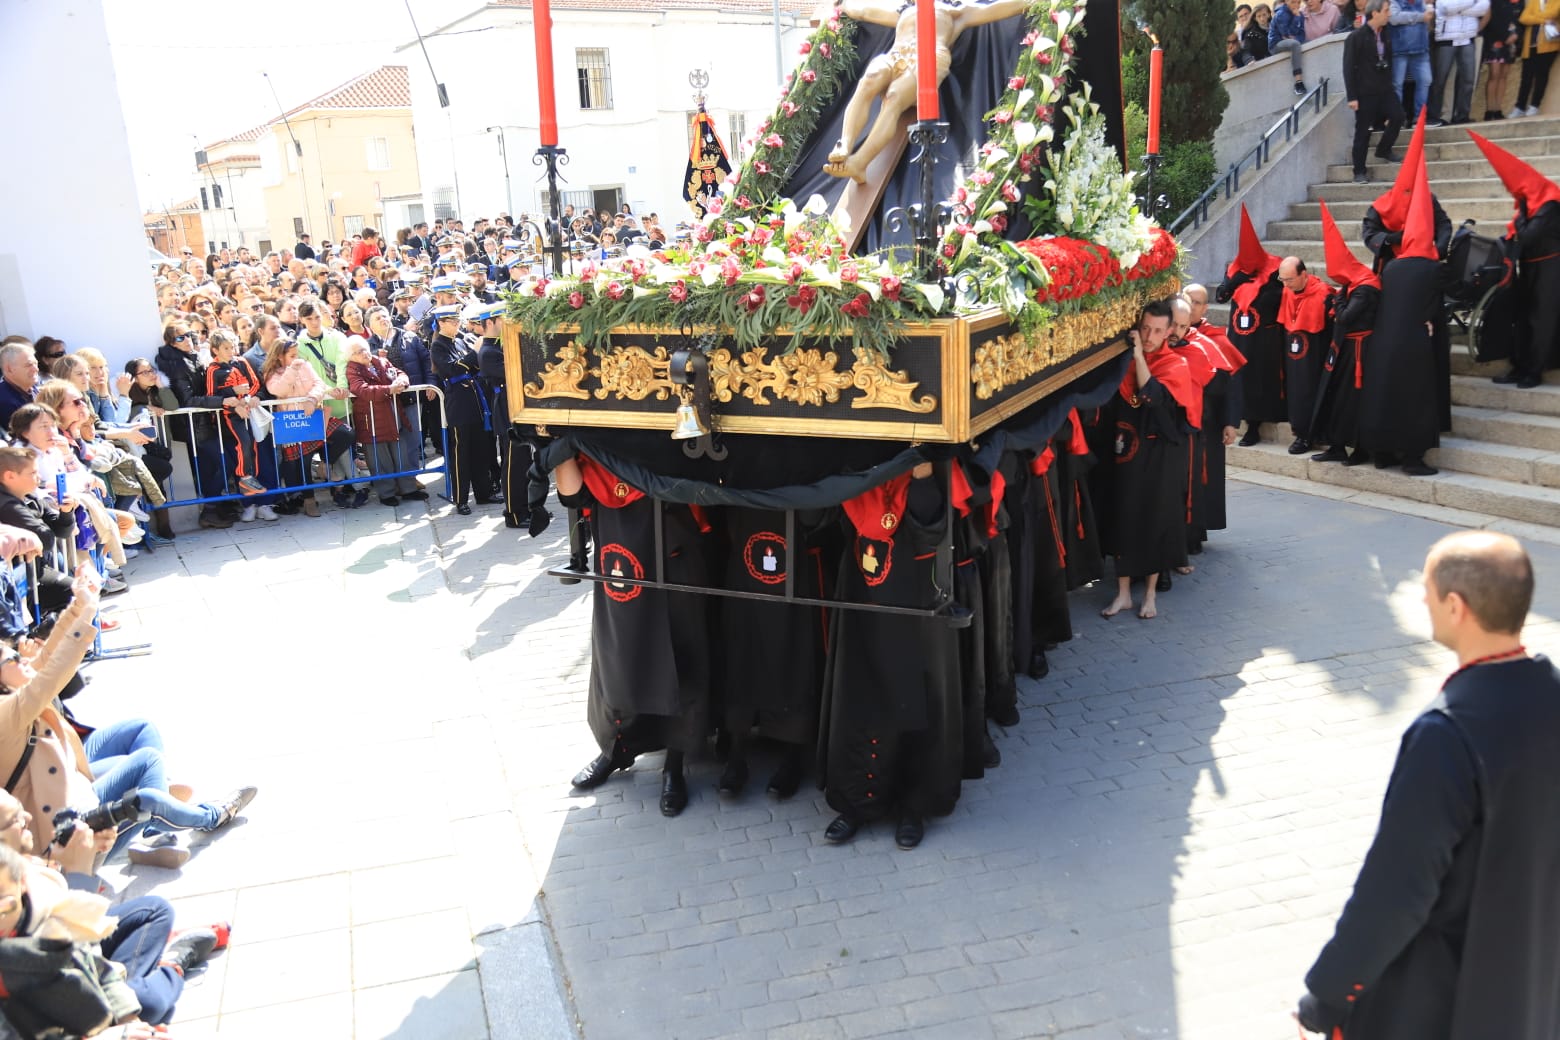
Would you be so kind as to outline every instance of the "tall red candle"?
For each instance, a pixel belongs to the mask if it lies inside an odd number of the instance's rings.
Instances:
[[[939,103],[937,73],[936,0],[917,0],[917,118],[922,121],[936,121],[939,117]]]
[[[1163,51],[1156,42],[1150,53],[1147,142],[1146,150],[1148,154],[1159,154],[1160,134]]]
[[[533,9],[540,117],[540,141],[543,146],[557,146],[558,138],[552,54],[550,0],[533,0]]]

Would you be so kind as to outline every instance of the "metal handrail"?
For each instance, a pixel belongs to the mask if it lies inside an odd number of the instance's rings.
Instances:
[[[1225,173],[1169,225],[1168,229],[1173,235],[1189,223],[1193,230],[1209,219],[1209,210],[1222,189],[1227,201],[1240,190],[1240,176],[1245,168],[1259,169],[1270,160],[1273,141],[1281,133],[1286,144],[1300,131],[1302,114],[1308,106],[1314,106],[1318,117],[1327,106],[1330,81],[1324,77],[1265,132],[1255,146],[1229,167]]]

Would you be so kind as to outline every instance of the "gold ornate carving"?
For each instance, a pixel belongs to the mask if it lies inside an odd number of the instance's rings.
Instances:
[[[910,380],[907,373],[888,369],[878,360],[859,354],[852,369],[853,385],[864,392],[851,400],[851,409],[884,408],[923,414],[933,411],[937,406],[937,398],[929,393],[916,398],[914,393],[920,383]]]
[[[837,371],[838,357],[835,353],[811,349],[800,349],[770,360],[764,347],[757,347],[735,358],[729,349],[723,348],[710,353],[712,392],[718,402],[727,403],[739,394],[752,401],[755,406],[770,406],[773,402],[769,396],[803,405],[821,406],[825,402],[837,402],[841,391],[853,383],[850,374]]]
[[[653,353],[636,346],[627,346],[615,349],[602,356],[599,366],[591,371],[599,378],[601,385],[593,393],[597,399],[615,398],[638,401],[654,395],[656,400],[668,400],[676,388],[669,375],[669,356],[665,347],[657,346]]]
[[[1102,307],[1058,318],[1050,325],[1026,335],[1018,333],[996,337],[977,348],[972,359],[970,375],[976,398],[986,401],[1005,388],[1019,383],[1048,368],[1068,361],[1093,345],[1109,340],[1131,326],[1142,303],[1134,295],[1116,300]]]
[[[523,388],[526,396],[534,399],[565,398],[588,400],[591,393],[579,385],[589,371],[584,362],[586,352],[576,341],[571,340],[559,347],[554,356],[558,359],[546,365],[536,382],[525,384]]]

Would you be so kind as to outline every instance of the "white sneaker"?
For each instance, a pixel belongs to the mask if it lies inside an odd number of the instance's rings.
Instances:
[[[280,518],[269,505],[262,505],[257,508],[256,513],[259,519],[263,521],[272,522],[278,521]]]
[[[1539,107],[1535,105],[1533,106],[1529,106],[1525,111],[1525,115],[1530,116],[1538,116],[1540,113]]]
[[[1529,110],[1522,107],[1514,107],[1507,115],[1507,119],[1514,119],[1521,118],[1529,114]]]
[[[142,523],[150,522],[151,516],[146,513],[139,500],[131,504],[131,505],[126,511],[136,519]]]
[[[257,514],[257,507],[252,504],[248,504],[243,507],[239,520],[245,523],[255,521]]]

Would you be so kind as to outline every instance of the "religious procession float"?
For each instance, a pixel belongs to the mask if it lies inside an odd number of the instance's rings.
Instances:
[[[727,174],[712,124],[696,129],[687,194],[698,218],[690,235],[655,251],[630,247],[621,257],[571,261],[560,254],[508,296],[505,349],[507,402],[515,430],[550,438],[543,460],[583,451],[642,492],[665,501],[797,510],[833,506],[923,461],[949,458],[950,446],[1043,444],[1074,409],[1100,405],[1120,383],[1130,354],[1125,338],[1143,303],[1175,291],[1179,276],[1175,241],[1139,210],[1134,176],[1125,173],[1117,0],[920,0],[915,5],[847,0],[821,12],[772,114],[756,130],[744,166]],[[542,151],[551,173],[560,154],[544,62]],[[545,1],[537,0],[538,52],[544,56],[550,31]],[[1158,91],[1151,69],[1149,152],[1155,152]]]

